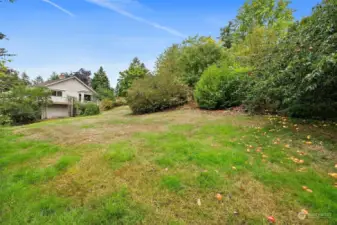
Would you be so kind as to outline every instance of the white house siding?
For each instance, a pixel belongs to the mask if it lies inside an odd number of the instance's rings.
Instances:
[[[46,112],[46,118],[57,118],[68,117],[69,115],[68,110],[68,106],[66,105],[51,105],[47,107]]]
[[[81,95],[81,102],[84,102],[84,95],[91,95],[91,101],[95,101],[94,96],[94,92],[83,84],[76,78],[65,78],[67,79],[57,81],[51,84],[46,84],[45,87],[55,91],[62,91],[62,96],[51,96],[52,104],[46,108],[42,110],[42,119],[58,118],[65,117],[69,117],[69,106],[70,102],[68,97],[72,97],[79,101],[79,95]]]
[[[58,90],[62,91],[62,98],[66,99],[68,95],[69,96],[74,97],[77,99],[79,98],[79,93],[83,94],[82,95],[82,102],[84,98],[84,94],[93,95],[92,91],[79,82],[78,80],[74,79],[68,79],[68,80],[54,84],[50,85],[48,85],[48,88],[52,90]]]

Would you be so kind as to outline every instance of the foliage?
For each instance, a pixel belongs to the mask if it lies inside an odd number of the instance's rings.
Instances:
[[[233,41],[234,25],[233,21],[229,21],[228,25],[223,28],[220,29],[220,37],[219,37],[224,47],[230,49],[232,47]]]
[[[5,92],[10,90],[14,87],[20,85],[24,85],[25,83],[22,79],[21,80],[17,71],[6,68],[4,64],[0,62],[0,93]]]
[[[106,111],[112,109],[114,106],[114,102],[112,100],[108,99],[104,99],[100,101],[100,106],[99,106],[101,111]]]
[[[126,99],[126,98],[121,97],[117,97],[114,103],[114,107],[125,106],[123,105],[128,105],[128,103]]]
[[[247,82],[248,72],[251,70],[248,68],[242,68],[234,69],[227,66],[229,65],[223,65],[220,67],[214,65],[205,70],[199,82],[197,83],[195,91],[195,98],[200,108],[209,109],[222,109],[240,105],[244,97]]]
[[[29,77],[26,72],[23,72],[21,75],[21,79],[24,84],[27,85],[31,85],[31,82]]]
[[[100,67],[98,71],[95,74],[94,72],[94,77],[92,80],[92,87],[98,94],[97,98],[101,100],[106,99],[113,101],[115,100],[115,96],[114,91],[110,86],[110,83],[106,73],[103,68],[104,67]]]
[[[110,89],[110,85],[109,80],[106,73],[103,68],[102,65],[96,73],[94,73],[94,76],[92,80],[92,88],[96,91],[98,91],[100,89]]]
[[[181,49],[178,62],[180,79],[188,86],[194,88],[195,85],[199,80],[204,70],[209,66],[217,62],[221,59],[223,51],[222,46],[210,37],[197,37],[191,37],[184,41],[180,47]]]
[[[8,115],[4,115],[0,114],[0,126],[3,125],[11,125],[13,122],[10,116]]]
[[[158,75],[160,76],[148,77],[135,81],[131,88],[129,89],[128,94],[127,100],[130,107],[135,114],[139,114],[148,113],[159,111],[178,106],[186,103],[187,99],[187,94],[186,87],[172,79],[168,76],[162,76]]]
[[[329,118],[335,118],[337,114],[337,94],[336,87],[337,79],[336,75],[337,67],[337,56],[336,52],[337,46],[337,0],[330,0],[322,3],[315,8],[312,15],[293,25],[289,31],[287,37],[283,38],[270,54],[266,54],[259,62],[259,66],[254,80],[255,84],[249,93],[246,103],[251,112],[262,112],[266,110],[276,113],[282,113],[287,115],[300,117]]]
[[[98,88],[98,90],[96,90],[97,94],[96,98],[100,100],[104,99],[108,99],[114,101],[115,101],[115,93],[113,89],[112,88],[106,89],[102,88]]]
[[[41,118],[41,113],[43,108],[46,107],[50,100],[49,99],[51,94],[49,90],[39,87],[29,87],[20,85],[14,87],[9,91],[0,93],[0,102],[1,100],[0,109],[0,116],[10,118],[13,124],[21,124],[26,123],[33,122]]]
[[[239,41],[233,44],[230,52],[236,56],[236,60],[242,65],[257,67],[261,60],[263,58],[272,51],[273,48],[278,44],[279,38],[276,31],[272,28],[268,28],[264,26],[257,26],[252,28],[251,32],[247,34],[244,40]]]
[[[98,105],[94,103],[90,102],[86,103],[78,103],[76,104],[77,112],[79,115],[84,116],[96,115],[100,113],[100,109]]]
[[[37,76],[32,82],[35,86],[36,85],[40,84],[44,82],[43,78],[41,76]]]
[[[181,53],[181,49],[179,45],[175,44],[168,48],[158,57],[156,62],[155,65],[155,73],[156,75],[169,76],[176,78],[180,76],[181,68],[180,70],[179,59]]]
[[[84,83],[89,86],[91,86],[91,80],[90,75],[91,77],[91,71],[83,69],[82,67],[80,70],[71,74],[72,75],[77,77],[78,78]]]
[[[289,8],[290,0],[247,0],[244,4],[239,10],[238,14],[234,22],[235,26],[234,37],[235,41],[244,40],[247,35],[256,27],[263,26],[267,28],[271,28],[276,30],[279,37],[283,36],[287,33],[287,28],[292,24],[293,20],[292,9]]]
[[[59,80],[60,79],[59,75],[55,72],[53,72],[48,79],[48,81],[52,81]]]
[[[118,83],[116,89],[117,96],[122,97],[126,97],[128,89],[130,88],[135,80],[143,78],[147,76],[149,76],[149,71],[141,61],[136,57],[137,58],[134,58],[130,64],[128,69],[119,73],[120,75],[118,79]]]

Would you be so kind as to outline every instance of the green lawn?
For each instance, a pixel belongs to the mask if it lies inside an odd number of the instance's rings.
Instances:
[[[138,116],[131,115],[128,107],[121,107],[98,116],[47,121],[20,127],[0,129],[0,224],[7,224],[182,224],[268,224],[267,217],[272,215],[278,224],[337,224],[337,180],[328,174],[337,172],[335,165],[337,161],[337,124],[313,121],[291,120],[287,118],[264,116],[254,116],[222,111],[210,112],[188,109]],[[305,208],[310,214],[303,220],[298,219],[298,213]],[[221,200],[216,199],[216,194],[221,194]]]

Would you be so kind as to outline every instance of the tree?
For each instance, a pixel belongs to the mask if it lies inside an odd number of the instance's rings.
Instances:
[[[44,82],[43,78],[41,76],[37,76],[33,81],[33,84],[36,85],[40,84]]]
[[[98,93],[98,97],[100,100],[107,99],[114,101],[115,100],[115,96],[114,91],[110,86],[110,83],[106,73],[103,68],[102,65],[96,73],[94,73],[94,77],[92,80],[92,88]]]
[[[224,47],[230,49],[232,46],[233,41],[234,25],[233,21],[229,21],[228,25],[220,30],[220,40],[221,40]]]
[[[179,61],[179,57],[181,53],[181,49],[180,49],[179,45],[175,44],[165,50],[157,59],[156,63],[155,64],[155,74],[157,75],[170,76],[174,78],[178,77],[180,72]]]
[[[120,75],[118,79],[117,89],[118,93],[116,94],[120,97],[124,97],[127,95],[127,91],[135,80],[149,76],[149,71],[141,61],[136,57],[135,57],[130,64],[128,69],[119,73]]]
[[[100,89],[110,89],[110,83],[106,73],[103,68],[102,65],[96,73],[94,73],[94,76],[92,80],[92,88],[96,91]]]
[[[53,72],[48,79],[48,81],[52,81],[59,80],[60,79],[58,74],[55,72]]]
[[[282,113],[290,116],[328,119],[337,118],[337,92],[336,88],[337,82],[337,56],[336,52],[337,46],[337,2],[336,0],[322,1],[323,2],[314,8],[312,15],[294,24],[289,30],[288,34],[278,42],[278,44],[267,54],[259,60],[254,81],[255,84],[249,92],[246,102],[247,108],[253,112],[263,112],[267,110],[274,113]]]
[[[19,76],[18,72],[15,70],[6,68],[4,64],[0,62],[0,93],[2,92],[6,92],[10,90],[15,86],[20,85],[24,84],[23,83]]]
[[[13,87],[10,91],[0,93],[0,115],[5,118],[9,118],[10,122],[13,124],[21,124],[26,123],[33,122],[41,118],[42,108],[46,106],[49,102],[51,93],[48,89],[40,87],[30,87],[22,85],[18,85]],[[9,121],[7,119],[5,122]],[[0,123],[2,123],[1,119]]]
[[[233,42],[237,43],[245,39],[248,34],[256,27],[265,27],[269,29],[271,28],[275,30],[278,37],[283,37],[287,32],[288,27],[292,24],[294,19],[293,14],[293,10],[289,8],[290,0],[247,0],[244,4],[239,10],[238,14],[232,24],[230,21],[229,25],[221,29],[221,33],[220,38],[224,42],[226,47],[231,45]]]
[[[29,76],[25,73],[27,72],[23,72],[21,75],[21,79],[25,85],[31,85],[31,82]]]
[[[72,75],[77,77],[78,78],[84,83],[89,86],[91,86],[91,80],[90,75],[91,77],[91,71],[83,69],[82,67],[79,71],[72,73]]]
[[[220,43],[217,42],[210,37],[196,36],[195,37],[191,37],[183,41],[182,45],[180,46],[181,50],[178,63],[180,77],[181,81],[188,85],[189,87],[194,88],[195,84],[200,80],[201,75],[206,68],[215,63],[219,62],[223,55],[223,49]]]

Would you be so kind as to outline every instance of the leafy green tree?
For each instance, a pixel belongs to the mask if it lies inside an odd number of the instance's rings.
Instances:
[[[14,87],[18,85],[22,85],[23,83],[23,82],[20,78],[17,71],[6,68],[4,64],[0,62],[0,93],[2,92],[6,92],[10,90]]]
[[[22,85],[18,85],[13,87],[10,91],[0,93],[0,115],[10,118],[10,121],[14,124],[22,124],[26,123],[33,122],[41,118],[42,109],[50,102],[50,96],[51,94],[49,89],[38,87],[30,87]]]
[[[255,84],[249,92],[246,102],[247,107],[250,111],[257,112],[263,112],[267,110],[274,113],[283,113],[291,116],[317,118],[337,118],[337,91],[336,87],[337,81],[337,56],[336,52],[337,46],[337,6],[337,0],[327,0],[315,7],[311,16],[303,19],[290,27],[288,35],[280,40],[270,53],[259,60],[254,80]]]
[[[245,39],[256,27],[264,27],[267,29],[273,29],[276,33],[279,38],[284,37],[287,33],[289,26],[294,22],[293,11],[289,6],[291,2],[288,0],[247,0],[239,10],[238,14],[232,23],[232,21],[226,26],[220,30],[220,39],[223,43],[225,47],[230,48],[235,43],[239,43]]]
[[[135,80],[143,78],[150,75],[149,71],[141,61],[136,57],[135,57],[130,64],[128,69],[124,71],[120,72],[120,75],[118,79],[117,90],[117,95],[120,97],[125,97],[127,94],[128,89],[130,88],[132,84]]]
[[[175,44],[168,48],[158,57],[156,62],[155,65],[155,74],[158,75],[177,77],[178,77],[181,71],[179,65],[179,59],[181,52],[179,45]]]
[[[289,8],[290,0],[247,0],[244,4],[239,10],[239,12],[235,20],[236,32],[236,38],[244,39],[252,29],[257,26],[265,26],[269,28],[273,28],[277,30],[280,36],[284,35],[287,31],[287,29],[293,22],[293,10]]]
[[[101,66],[97,72],[93,74],[95,75],[94,76],[92,80],[92,88],[97,91],[97,90],[102,89],[110,89],[110,83],[107,75],[102,66]]]
[[[196,37],[191,37],[185,40],[180,47],[181,51],[178,62],[179,74],[181,81],[188,85],[189,87],[194,88],[195,85],[199,80],[203,71],[211,65],[220,61],[222,57],[223,53],[223,49],[220,43],[216,42],[215,40],[210,37],[202,37],[194,36]]]

